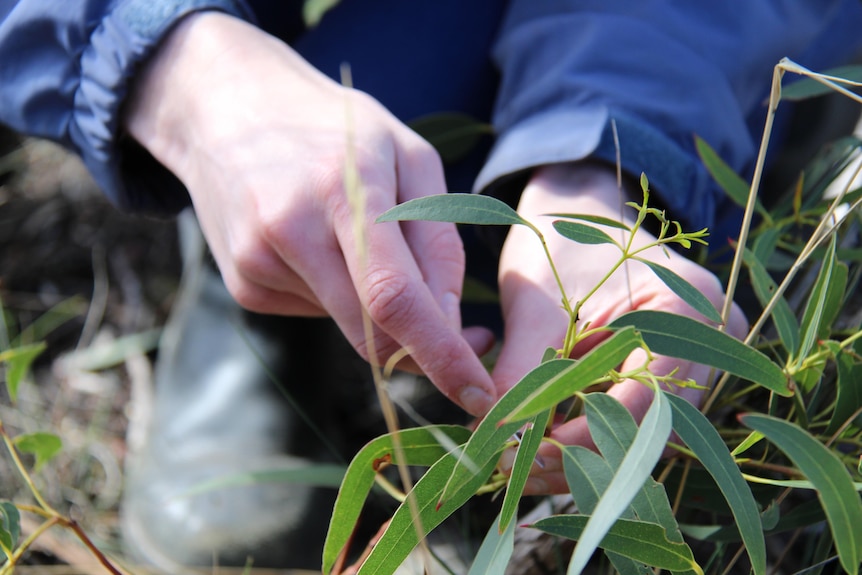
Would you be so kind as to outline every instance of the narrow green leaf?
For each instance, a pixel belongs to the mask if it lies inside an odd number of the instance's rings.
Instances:
[[[695,142],[698,153],[705,166],[715,180],[733,202],[740,206],[745,207],[747,203],[750,190],[750,186],[729,166],[724,161],[705,140],[696,135]],[[758,198],[755,207],[757,212],[769,220],[769,214]]]
[[[521,418],[504,420],[516,406],[520,404],[538,387],[545,383],[567,375],[576,362],[569,359],[554,359],[541,364],[529,373],[500,399],[478,425],[461,452],[456,465],[441,494],[441,505],[451,492],[459,491],[464,483],[471,481],[477,470],[483,468],[486,463],[497,460],[499,454],[515,432],[519,430],[529,418],[539,414],[542,409]],[[590,382],[582,382],[585,387]],[[546,406],[545,411],[552,406]]]
[[[831,330],[833,323],[837,320],[843,304],[848,282],[849,270],[848,266],[844,263],[840,261],[836,261],[833,268],[830,280],[827,285],[827,293],[819,328],[818,339],[825,340],[831,336]]]
[[[499,520],[499,530],[506,530],[516,514],[526,482],[551,416],[551,411],[547,410],[533,417],[524,432],[517,450],[505,495]]]
[[[567,219],[579,220],[623,230],[627,231],[631,231],[630,227],[624,223],[614,219],[588,214],[564,213],[550,213],[544,215],[551,217]]]
[[[674,431],[697,457],[713,478],[724,496],[731,510],[751,561],[752,568],[757,575],[766,573],[766,551],[762,525],[758,507],[750,488],[743,478],[738,468],[721,437],[712,424],[701,412],[687,401],[670,393],[665,393],[673,410]]]
[[[619,467],[638,432],[638,427],[633,417],[623,404],[606,393],[592,393],[584,396],[585,411],[591,436],[597,447],[612,468]],[[661,524],[667,531],[668,538],[674,541],[683,542],[682,537],[664,487],[649,476],[640,491],[632,501],[631,508],[640,520]]]
[[[824,259],[816,282],[808,299],[801,323],[801,330],[802,340],[799,348],[795,356],[799,363],[806,358],[816,342],[822,327],[822,322],[828,294],[828,287],[832,277],[832,273],[835,266],[836,256],[837,237],[833,235],[830,242],[828,251]]]
[[[468,575],[498,575],[504,573],[514,549],[514,539],[515,523],[510,520],[505,528],[502,523],[502,518],[498,517],[487,533],[471,566]]]
[[[563,461],[566,480],[578,510],[585,515],[591,515],[605,489],[610,483],[613,477],[613,470],[608,462],[599,455],[581,446],[568,446],[563,451]],[[631,559],[609,551],[605,552],[619,574],[648,575],[652,572],[646,566]],[[634,512],[628,508],[620,517],[624,519],[635,519]]]
[[[703,294],[683,278],[671,270],[651,261],[643,259],[636,258],[641,262],[648,266],[663,283],[691,307],[707,319],[718,324],[724,323],[720,314],[713,305]]]
[[[16,506],[12,503],[8,501],[0,501],[0,542],[4,551],[13,552],[20,536],[20,514]]]
[[[60,438],[54,434],[43,432],[36,432],[20,435],[14,438],[13,443],[20,452],[31,454],[35,456],[34,470],[39,471],[43,465],[59,453],[62,448],[62,442]]]
[[[634,329],[620,329],[619,331],[584,355],[581,359],[566,366],[566,368],[543,378],[544,366],[554,362],[544,364],[526,376],[533,380],[537,380],[530,393],[505,416],[504,421],[517,421],[525,419],[552,407],[592,384],[597,379],[606,375],[611,369],[616,369],[641,342],[641,338]]]
[[[578,243],[591,245],[606,244],[610,244],[617,245],[617,242],[610,237],[607,233],[594,227],[570,221],[560,220],[553,221],[553,226],[558,233],[564,237]]]
[[[308,28],[313,28],[317,26],[327,12],[339,4],[340,0],[304,0],[303,5],[303,18],[304,22]]]
[[[862,407],[862,364],[857,364],[852,354],[846,352],[833,342],[829,342],[828,346],[832,352],[836,362],[837,370],[837,395],[835,405],[828,427],[824,433],[830,436],[838,431],[840,427]]]
[[[434,464],[416,484],[412,491],[416,501],[419,515],[418,520],[423,536],[435,528],[474,495],[490,476],[496,466],[495,458],[489,461],[456,490],[451,492],[442,504],[437,503],[441,498],[445,481],[453,472],[456,462],[453,457],[443,457]],[[391,575],[418,544],[417,527],[409,502],[405,501],[397,509],[384,533],[360,568],[357,575]]]
[[[753,431],[738,445],[731,452],[731,456],[735,457],[743,453],[753,446],[761,441],[764,437],[761,433]]]
[[[627,313],[611,323],[609,327],[617,329],[633,326],[639,331],[650,350],[656,353],[714,367],[759,384],[783,396],[792,396],[784,372],[763,353],[718,330],[691,318],[659,311],[641,310]]]
[[[799,325],[795,315],[786,299],[782,295],[777,302],[771,315],[782,344],[790,354],[799,348]],[[746,248],[744,251],[743,260],[748,267],[755,294],[761,305],[765,307],[768,303],[777,289],[777,285],[753,251]]]
[[[340,554],[349,540],[366,499],[372,487],[377,470],[394,462],[392,433],[376,438],[361,449],[350,463],[340,488],[331,517],[323,554],[323,573],[330,573]],[[401,430],[399,434],[408,465],[431,465],[446,455],[450,448],[441,444],[438,434],[442,434],[456,444],[464,443],[470,436],[470,431],[464,427],[443,425]],[[455,458],[445,457],[454,463]]]
[[[782,87],[781,94],[781,99],[787,101],[798,101],[832,93],[834,89],[810,77],[806,77]],[[824,72],[824,75],[837,77],[857,82],[862,81],[862,66],[856,65],[848,65],[830,69]]]
[[[464,158],[477,147],[482,137],[493,133],[493,128],[489,123],[479,121],[469,115],[460,113],[445,112],[427,115],[409,122],[409,127],[430,143],[437,151],[444,163],[454,163]]]
[[[671,409],[663,393],[656,393],[650,406],[627,453],[597,505],[592,516],[585,526],[568,567],[568,575],[579,574],[584,568],[595,550],[616,521],[623,514],[642,487],[660,458],[671,430],[672,420]],[[664,538],[664,527],[661,534]]]
[[[0,352],[0,363],[6,363],[6,385],[10,398],[13,403],[17,401],[18,390],[21,382],[29,370],[33,362],[44,350],[47,345],[43,342],[34,344],[19,346]]]
[[[857,574],[862,558],[862,502],[853,485],[850,475],[839,458],[830,450],[809,434],[797,426],[780,419],[760,414],[748,414],[740,417],[740,421],[746,426],[762,433],[789,457],[792,461],[815,486],[832,532],[841,563],[847,573]]]
[[[658,568],[676,571],[692,570],[698,573],[704,573],[694,559],[691,549],[684,543],[671,542],[665,535],[664,529],[660,525],[639,521],[620,519],[611,526],[598,544],[601,548]],[[550,534],[579,541],[578,547],[582,546],[589,524],[595,520],[596,515],[557,515],[541,520],[530,526]]]
[[[492,197],[479,194],[449,193],[413,199],[398,205],[386,211],[377,218],[376,222],[420,220],[482,225],[527,225],[527,222],[505,203]]]

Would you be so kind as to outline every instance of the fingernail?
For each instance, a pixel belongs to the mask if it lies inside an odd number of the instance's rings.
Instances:
[[[446,292],[441,297],[440,302],[440,306],[451,327],[457,331],[460,331],[461,327],[460,306],[460,301],[458,296],[453,292]]]
[[[459,403],[469,412],[473,415],[485,415],[490,409],[494,402],[494,398],[482,389],[474,386],[463,387],[458,396]]]

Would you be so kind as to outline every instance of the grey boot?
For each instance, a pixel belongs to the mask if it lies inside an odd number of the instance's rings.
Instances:
[[[308,465],[311,460],[333,461],[323,442],[298,415],[267,371],[278,373],[316,426],[327,429],[326,382],[289,379],[307,376],[316,358],[309,355],[320,340],[313,332],[323,324],[302,320],[283,320],[273,330],[272,319],[246,313],[234,303],[218,275],[201,257],[202,242],[193,229],[184,242],[186,267],[180,296],[162,338],[155,373],[155,398],[142,446],[129,457],[121,523],[129,557],[171,574],[184,573],[187,566],[243,566],[250,557],[256,567],[319,568],[322,544],[335,491],[302,485],[278,482],[192,491],[206,483],[245,472]],[[274,331],[288,336],[276,339]]]

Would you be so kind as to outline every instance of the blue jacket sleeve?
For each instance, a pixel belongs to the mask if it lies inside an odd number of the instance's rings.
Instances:
[[[634,177],[645,171],[672,216],[697,227],[713,226],[716,212],[722,210],[723,197],[700,164],[693,145],[695,133],[709,142],[734,169],[744,172],[753,164],[774,65],[784,56],[815,69],[840,62],[858,48],[862,7],[858,1],[797,0],[698,2],[599,0],[512,0],[493,53],[503,76],[493,119],[499,138],[476,184],[476,190],[490,189],[510,175],[537,165],[592,158],[615,163],[615,150],[610,125],[613,118],[619,135],[622,167]]]
[[[119,116],[128,85],[137,67],[178,20],[194,11],[215,9],[248,19],[253,16],[243,0],[9,0],[0,0],[0,121],[23,133],[55,140],[72,149],[81,156],[98,183],[113,202],[125,209],[158,212],[175,211],[188,203],[187,193],[178,180],[131,140],[121,135]]]

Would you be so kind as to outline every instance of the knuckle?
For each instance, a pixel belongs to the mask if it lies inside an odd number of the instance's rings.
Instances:
[[[397,329],[412,319],[417,296],[414,282],[405,274],[392,270],[381,271],[369,273],[366,279],[365,289],[366,297],[366,307],[370,317],[375,324],[379,325],[388,331]]]

